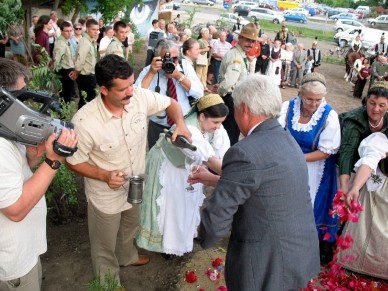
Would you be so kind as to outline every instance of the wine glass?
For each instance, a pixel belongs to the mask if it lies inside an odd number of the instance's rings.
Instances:
[[[201,159],[195,156],[186,156],[185,159],[185,167],[188,172],[189,176],[198,171],[199,167],[200,166],[202,162]],[[188,187],[186,187],[187,192],[188,191],[194,191],[194,188],[190,182]]]

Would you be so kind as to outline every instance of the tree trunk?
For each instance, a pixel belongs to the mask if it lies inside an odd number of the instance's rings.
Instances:
[[[59,6],[59,0],[55,0],[53,6],[53,11],[57,11]]]
[[[73,24],[74,26],[74,24],[77,19],[81,9],[81,6],[79,5],[75,7],[73,15],[71,21]]]

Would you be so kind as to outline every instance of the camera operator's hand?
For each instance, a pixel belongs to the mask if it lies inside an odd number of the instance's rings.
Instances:
[[[166,78],[172,78],[178,80],[182,77],[183,73],[182,75],[182,72],[179,71],[176,65],[175,66],[175,70],[170,74],[165,73]]]
[[[154,74],[160,70],[162,69],[163,61],[162,63],[162,58],[159,56],[157,56],[153,58],[151,64],[150,71]]]
[[[63,128],[59,137],[57,141],[60,144],[71,148],[75,148],[78,142],[78,137],[73,129],[71,129]],[[54,132],[48,139],[45,143],[46,153],[46,157],[51,160],[57,160],[61,162],[66,158],[55,153],[53,148],[56,135]]]
[[[128,174],[127,172],[118,170],[113,170],[115,171],[107,171],[106,173],[105,180],[109,187],[114,190],[116,191],[117,190],[126,183],[126,178],[125,178]]]

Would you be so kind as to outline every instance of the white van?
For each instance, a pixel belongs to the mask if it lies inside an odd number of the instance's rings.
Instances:
[[[357,35],[361,35],[361,39],[363,46],[367,51],[370,47],[379,42],[382,35],[388,35],[385,31],[377,29],[370,28],[364,27],[359,27],[357,28],[351,28],[342,32],[338,32],[334,37],[334,41],[340,45],[341,46],[346,46],[350,45]]]

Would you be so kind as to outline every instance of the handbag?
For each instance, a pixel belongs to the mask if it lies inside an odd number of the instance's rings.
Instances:
[[[204,55],[200,54],[199,54],[197,59],[196,62],[197,65],[205,66],[209,64],[208,63],[207,53],[202,54]]]

